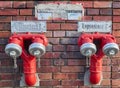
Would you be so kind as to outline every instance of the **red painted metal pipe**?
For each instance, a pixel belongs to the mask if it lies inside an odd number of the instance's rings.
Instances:
[[[37,81],[36,74],[36,58],[35,57],[30,55],[25,52],[25,50],[23,50],[21,57],[23,60],[23,68],[25,79],[26,84],[30,86],[33,86],[36,82]]]
[[[28,46],[32,43],[34,42],[39,43],[41,43],[46,46],[48,43],[47,38],[42,34],[32,34],[28,33],[26,34],[12,34],[14,35],[10,37],[9,42],[10,43],[18,44],[18,45],[22,47],[22,52],[21,57],[23,61],[23,70],[26,84],[29,86],[31,86],[35,85],[36,81],[37,81],[36,72],[36,60],[35,56],[30,55],[26,49],[27,46],[24,45],[28,45]],[[26,43],[28,44],[25,44]]]
[[[98,50],[97,51],[94,55],[91,56],[90,65],[90,77],[89,80],[90,78],[90,83],[94,84],[98,84],[99,83],[101,79],[102,67],[102,59],[104,55],[104,54],[102,50],[103,46],[108,43],[115,43],[116,42],[114,37],[110,34],[98,34],[100,33],[88,34],[84,33],[79,37],[78,41],[78,45],[80,46],[85,43],[94,43],[95,39],[96,40],[101,42],[95,45],[100,47],[97,47]]]

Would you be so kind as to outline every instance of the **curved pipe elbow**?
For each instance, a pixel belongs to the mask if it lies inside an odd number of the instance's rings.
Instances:
[[[98,84],[100,82],[101,78],[101,72],[96,73],[98,72],[96,72],[92,73],[91,71],[90,76],[90,83],[94,84]]]
[[[36,84],[37,80],[35,73],[32,74],[28,73],[30,74],[25,74],[25,81],[28,86],[32,86]]]

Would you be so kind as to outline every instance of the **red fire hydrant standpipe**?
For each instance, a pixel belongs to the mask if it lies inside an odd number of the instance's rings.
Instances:
[[[17,57],[20,56],[21,56],[21,58],[23,61],[23,68],[24,76],[25,80],[24,78],[26,84],[29,86],[33,86],[35,85],[37,81],[36,72],[36,55],[34,55],[34,53],[36,50],[37,52],[40,51],[39,54],[42,55],[45,53],[44,46],[47,46],[48,42],[46,36],[45,38],[44,34],[33,34],[28,33],[24,34],[14,34],[10,37],[9,42],[10,43],[6,46],[5,51],[9,56],[12,49],[12,52],[15,51]],[[31,44],[32,46],[35,42],[37,45],[35,45],[32,49],[30,47]],[[41,44],[42,46],[42,47],[40,46]],[[31,51],[29,51],[30,49],[31,49]],[[33,52],[33,55],[30,54],[32,54]],[[37,47],[38,44],[38,48]]]
[[[90,84],[95,84],[95,85],[99,83],[101,81],[102,69],[102,59],[104,55],[111,56],[115,55],[118,52],[119,48],[114,37],[110,34],[100,34],[96,32],[97,33],[89,34],[84,33],[79,37],[78,42],[79,47],[80,45],[80,50],[82,54],[86,56],[90,56],[91,60],[90,58],[90,76],[89,80]],[[87,55],[88,51],[92,51],[88,53],[91,55]],[[88,44],[86,47],[85,44]]]

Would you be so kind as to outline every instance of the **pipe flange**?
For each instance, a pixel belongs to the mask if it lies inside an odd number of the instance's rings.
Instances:
[[[32,43],[29,47],[29,53],[34,56],[39,57],[37,56],[41,56],[46,52],[45,47],[43,44],[39,43]]]
[[[85,56],[90,56],[96,53],[97,50],[95,44],[91,43],[85,43],[81,45],[80,50],[81,54]]]
[[[10,56],[12,57],[11,53],[12,54],[15,54],[12,56],[18,57],[22,54],[22,50],[21,46],[17,45],[19,44],[9,43],[11,44],[7,44],[5,48],[5,53]]]
[[[104,45],[102,51],[103,49],[104,54],[108,56],[112,56],[118,53],[119,49],[119,46],[115,43],[109,43]]]

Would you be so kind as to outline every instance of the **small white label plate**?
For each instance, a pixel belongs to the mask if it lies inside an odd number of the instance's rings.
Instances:
[[[112,22],[110,21],[90,21],[88,22],[78,22],[78,32],[102,32],[107,33],[105,32],[110,33],[112,32]]]
[[[15,33],[22,32],[40,32],[38,33],[42,32],[46,32],[46,22],[44,21],[11,21],[11,31],[12,33],[17,32]]]
[[[52,18],[52,13],[38,13],[38,19],[45,20],[51,20]]]
[[[47,3],[45,4],[39,4],[35,6],[35,17],[39,20],[50,20],[59,19],[59,18],[63,20],[81,20],[81,19],[84,15],[84,11],[83,7],[81,3],[73,3],[75,4],[71,3],[72,4],[68,3],[70,4],[66,3],[58,3],[60,4],[54,3]]]
[[[80,13],[68,13],[68,20],[81,20],[82,14]]]

